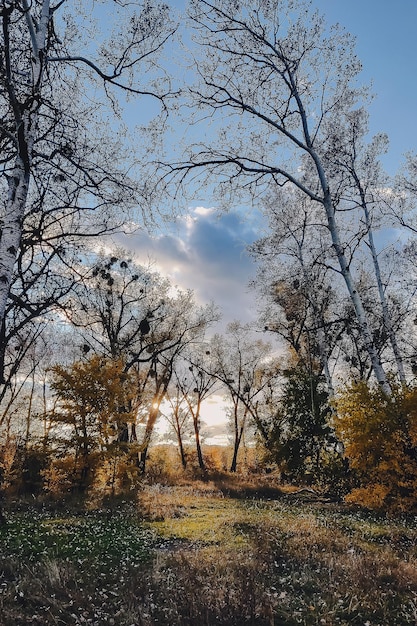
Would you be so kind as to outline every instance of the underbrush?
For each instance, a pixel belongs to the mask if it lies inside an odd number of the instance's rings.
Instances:
[[[239,491],[238,479],[202,480],[177,484],[146,484],[138,493],[136,502],[113,502],[105,509],[87,510],[17,507],[8,512],[8,525],[0,531],[0,623],[5,626],[81,624],[127,626],[215,626],[277,626],[310,625],[405,626],[417,622],[417,525],[414,516],[391,518],[331,504],[297,502],[284,493],[257,492],[253,483],[245,481]]]

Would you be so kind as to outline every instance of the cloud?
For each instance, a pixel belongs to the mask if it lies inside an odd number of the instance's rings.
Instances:
[[[120,243],[131,251],[142,264],[153,259],[156,268],[163,274],[168,276],[174,284],[184,289],[189,288],[194,291],[198,300],[203,303],[214,301],[222,310],[224,324],[235,319],[246,321],[255,318],[255,293],[249,293],[247,285],[255,272],[254,264],[247,252],[246,247],[256,239],[256,230],[252,224],[244,220],[238,214],[233,212],[220,216],[212,209],[198,206],[184,218],[178,219],[171,232],[152,236],[144,232],[124,236]]]

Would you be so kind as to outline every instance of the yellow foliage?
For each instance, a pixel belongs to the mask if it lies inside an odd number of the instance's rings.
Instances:
[[[44,480],[44,488],[46,492],[55,497],[59,497],[69,492],[74,484],[75,462],[74,457],[69,456],[62,459],[57,459],[53,460],[49,467],[41,472],[41,474]]]
[[[12,436],[7,438],[7,440],[0,450],[0,466],[1,486],[0,484],[1,491],[7,491],[15,481],[17,473],[17,470],[15,464],[17,456],[18,448],[17,438]]]
[[[137,381],[134,372],[125,372],[123,359],[107,359],[94,355],[88,362],[77,362],[68,368],[57,366],[51,369],[54,375],[52,387],[60,402],[59,407],[52,416],[55,420],[72,425],[77,432],[85,436],[86,432],[92,430],[100,446],[106,446],[114,434],[121,425],[132,421],[134,417],[134,404],[137,394]]]
[[[74,456],[73,467],[53,464],[45,474],[46,486],[48,491],[55,493],[67,489],[67,480],[83,489],[96,483],[105,485],[109,483],[114,493],[116,483],[131,480],[126,478],[128,470],[121,470],[120,456],[129,448],[131,457],[135,454],[134,446],[127,442],[128,434],[128,424],[134,422],[136,414],[136,404],[138,393],[138,382],[135,372],[127,372],[122,359],[108,359],[95,355],[90,360],[76,363],[67,368],[59,366],[52,368],[53,376],[52,387],[59,401],[50,419],[58,425],[65,424],[71,428],[61,429],[61,437],[67,450],[72,449]],[[125,478],[116,477],[121,472]]]
[[[135,462],[135,457],[131,454],[122,454],[104,457],[96,469],[93,482],[91,487],[93,494],[104,496],[113,496],[130,490],[137,486],[140,474],[138,465]]]
[[[353,489],[345,498],[345,502],[360,504],[366,503],[366,507],[373,509],[382,509],[390,491],[389,487],[384,486],[380,484],[374,484],[370,486]]]
[[[411,389],[392,382],[393,393],[391,397],[386,396],[377,384],[371,385],[362,381],[349,385],[336,402],[337,415],[335,422],[336,433],[343,444],[352,469],[356,470],[362,484],[361,488],[353,490],[348,496],[347,501],[362,504],[370,508],[393,508],[405,510],[417,506],[417,410],[416,406],[417,389]]]

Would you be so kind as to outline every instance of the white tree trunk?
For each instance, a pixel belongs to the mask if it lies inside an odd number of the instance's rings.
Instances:
[[[406,379],[403,362],[397,340],[396,334],[391,323],[390,313],[389,315],[388,305],[381,275],[379,263],[374,241],[371,221],[368,209],[365,201],[363,201],[363,208],[368,234],[368,243],[372,258],[376,277],[379,297],[381,305],[384,329],[387,333],[393,352],[397,368],[399,378],[402,383],[406,383]]]
[[[389,384],[383,367],[379,355],[376,350],[374,341],[367,317],[359,294],[350,271],[341,241],[335,219],[334,210],[329,192],[325,190],[324,203],[327,217],[328,225],[332,240],[333,245],[346,286],[354,308],[361,333],[362,340],[370,358],[374,374],[384,393],[389,396],[391,395],[391,388]]]
[[[8,181],[8,196],[5,209],[5,216],[1,227],[0,250],[0,323],[4,321],[7,300],[12,280],[13,270],[20,244],[22,231],[23,220],[29,186],[29,174],[22,159],[18,156],[13,172]]]
[[[33,20],[27,0],[22,0],[31,48],[31,73],[28,90],[25,99],[17,98],[16,94],[21,90],[21,85],[15,85],[16,76],[11,69],[12,58],[11,41],[5,37],[5,49],[7,80],[7,88],[11,108],[14,113],[15,132],[17,148],[13,171],[8,178],[8,194],[3,218],[0,224],[0,326],[4,323],[6,306],[12,280],[14,267],[21,242],[24,215],[28,196],[32,159],[33,148],[38,123],[44,64],[44,52],[49,21],[51,17],[49,0],[43,1],[40,21]]]

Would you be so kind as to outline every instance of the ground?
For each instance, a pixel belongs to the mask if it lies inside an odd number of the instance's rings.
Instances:
[[[390,517],[315,499],[308,491],[293,495],[271,487],[228,478],[215,480],[143,484],[136,495],[124,500],[91,503],[12,502],[6,506],[7,524],[0,532],[0,623],[4,626],[81,624],[126,626],[177,625],[191,626],[292,625],[298,624],[313,625],[403,626],[417,623],[417,519],[413,516]]]

